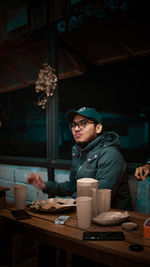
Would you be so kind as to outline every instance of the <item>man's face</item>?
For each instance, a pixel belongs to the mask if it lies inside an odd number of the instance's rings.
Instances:
[[[97,134],[100,133],[101,130],[98,130],[98,125],[102,125],[100,124],[97,125],[97,126],[89,119],[83,116],[79,115],[75,115],[73,120],[74,128],[73,126],[72,129],[72,133],[76,143],[80,145],[82,145],[90,143],[92,141],[97,138]],[[85,121],[87,123],[85,123],[83,128],[82,125],[80,129],[80,121],[81,123]],[[74,124],[75,123],[79,123],[79,127],[78,125]]]

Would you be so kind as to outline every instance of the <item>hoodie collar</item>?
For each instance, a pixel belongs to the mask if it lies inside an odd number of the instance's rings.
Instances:
[[[99,143],[101,147],[106,146],[115,146],[119,147],[120,146],[119,137],[117,133],[112,131],[110,132],[104,131],[106,132],[104,132],[99,136],[87,145],[86,147],[82,148],[76,144],[75,146],[75,150],[78,150],[75,152],[79,151],[78,152],[80,151],[82,153],[86,151],[88,151],[92,149]]]

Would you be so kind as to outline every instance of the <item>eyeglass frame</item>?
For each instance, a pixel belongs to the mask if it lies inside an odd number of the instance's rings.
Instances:
[[[77,125],[80,130],[85,128],[87,123],[87,122],[92,123],[96,125],[97,125],[97,122],[93,120],[86,119],[82,119],[84,120],[81,120],[76,123],[77,122],[72,122],[69,124],[69,128],[71,131],[75,129],[76,127]],[[83,122],[85,123],[81,126],[80,123]],[[73,125],[74,123],[74,127]]]

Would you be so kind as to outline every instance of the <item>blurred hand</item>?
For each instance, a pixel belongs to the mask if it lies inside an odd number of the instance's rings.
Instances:
[[[46,186],[45,182],[41,179],[40,175],[39,175],[35,173],[30,173],[27,177],[27,182],[28,184],[32,184],[34,186],[38,189],[41,190],[45,190]]]
[[[138,180],[143,180],[144,182],[146,178],[150,173],[150,164],[146,164],[137,168],[136,169],[134,175]]]

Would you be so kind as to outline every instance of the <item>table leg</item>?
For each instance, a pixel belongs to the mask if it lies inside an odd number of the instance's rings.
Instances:
[[[72,265],[72,253],[70,251],[66,251],[66,267],[71,267]]]

